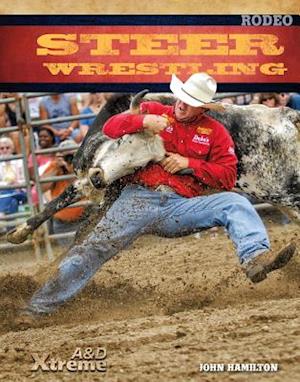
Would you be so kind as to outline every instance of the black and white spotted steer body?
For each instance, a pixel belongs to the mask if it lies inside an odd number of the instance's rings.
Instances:
[[[239,106],[233,105],[225,105],[225,112],[211,112],[212,117],[224,124],[232,136],[236,146],[236,151],[239,159],[237,187],[242,191],[249,194],[262,201],[267,201],[288,209],[295,217],[299,219],[300,203],[300,112],[287,108],[268,108],[262,105]],[[34,230],[58,211],[79,200],[84,197],[94,200],[99,199],[104,200],[103,209],[108,206],[118,194],[113,192],[119,184],[119,179],[144,166],[151,161],[160,161],[166,154],[160,137],[147,132],[126,135],[120,139],[114,140],[108,138],[102,134],[102,128],[106,120],[113,115],[129,109],[130,96],[115,94],[108,102],[98,115],[74,158],[73,164],[77,179],[57,198],[50,202],[42,212],[31,218],[8,234],[7,238],[12,243],[22,243]],[[149,98],[163,102],[167,99],[169,104],[170,96],[154,94]]]

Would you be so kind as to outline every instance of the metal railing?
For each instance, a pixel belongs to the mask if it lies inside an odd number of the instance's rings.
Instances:
[[[22,101],[20,97],[9,97],[11,98],[0,99],[0,104],[8,104],[15,103],[16,107],[15,109],[16,113],[17,126],[5,127],[0,129],[0,134],[3,134],[18,131],[19,133],[19,140],[22,154],[9,156],[11,157],[0,158],[0,162],[4,162],[18,159],[22,159],[25,182],[14,185],[8,185],[0,187],[1,190],[6,190],[22,188],[26,188],[27,198],[30,212],[25,214],[21,213],[13,214],[13,216],[9,215],[3,216],[1,220],[4,220],[6,224],[1,223],[4,227],[8,226],[7,221],[30,216],[34,214],[34,209],[32,201],[31,187],[32,185],[30,179],[28,166],[28,162],[26,150],[25,140],[24,121],[22,117]],[[41,255],[40,246],[35,242],[33,242],[36,258],[40,259]],[[11,245],[3,244],[0,246],[3,250],[4,248],[11,247]]]

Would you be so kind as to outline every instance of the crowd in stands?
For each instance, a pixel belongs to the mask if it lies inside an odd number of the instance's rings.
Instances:
[[[47,122],[38,128],[33,129],[37,149],[49,149],[55,147],[65,148],[71,146],[70,151],[66,151],[36,155],[39,176],[42,178],[73,173],[72,160],[74,152],[74,146],[81,143],[95,118],[83,118],[85,119],[51,123]],[[0,104],[0,186],[7,186],[7,189],[0,189],[0,220],[3,215],[17,212],[20,204],[26,203],[27,199],[24,187],[18,187],[19,183],[24,185],[25,180],[23,163],[22,159],[7,160],[8,157],[14,154],[22,154],[18,131],[6,133],[1,133],[1,127],[17,126],[15,102],[7,104]],[[79,93],[75,94],[55,94],[43,97],[29,98],[30,115],[32,120],[45,120],[80,115],[97,114],[105,104],[111,93]],[[223,98],[221,102],[240,105],[247,104],[262,104],[269,107],[281,107],[286,106],[300,110],[300,94],[294,93],[258,93],[254,94],[242,94],[237,96]],[[65,209],[56,214],[53,220],[54,232],[63,232],[68,228],[75,226],[82,213],[82,207]],[[44,201],[48,201],[59,195],[69,184],[73,180],[63,180],[55,182],[42,183],[42,188]],[[27,153],[29,174],[32,182],[32,199],[34,204],[38,206],[38,195],[34,182],[35,178],[32,154],[30,150],[28,133],[25,139]],[[17,93],[0,93],[0,99],[14,97],[18,97]]]
[[[47,120],[55,118],[74,116],[81,114],[97,114],[104,105],[110,94],[106,93],[81,93],[79,94],[55,94],[44,97],[29,99],[30,116],[32,120],[46,120],[43,125],[34,129],[35,147],[39,150],[55,148],[61,148],[62,152],[39,153],[35,155],[38,174],[41,179],[55,176],[73,174],[72,161],[75,147],[81,143],[95,118],[86,118],[79,120],[50,123]],[[0,104],[0,187],[5,185],[6,189],[0,189],[0,221],[5,215],[18,212],[19,205],[27,202],[26,193],[24,186],[25,180],[23,159],[17,159],[7,160],[6,158],[14,154],[22,154],[18,131],[1,134],[1,127],[17,126],[15,103]],[[67,230],[75,230],[83,211],[82,207],[73,207],[58,212],[54,217],[52,222],[55,233],[61,233]],[[43,202],[47,202],[58,196],[73,181],[70,179],[65,179],[55,182],[40,183],[43,194]],[[27,151],[27,161],[30,179],[32,183],[31,189],[32,202],[36,207],[39,203],[38,192],[34,183],[35,179],[33,160],[33,155],[30,151],[29,138],[28,135],[25,140]],[[0,98],[18,97],[17,93],[1,93]],[[69,145],[71,149],[66,151]],[[17,186],[23,183],[23,187]]]
[[[19,204],[26,202],[26,194],[24,189],[18,186],[24,184],[25,180],[23,163],[22,159],[16,159],[8,160],[13,154],[15,149],[13,140],[9,137],[0,137],[0,157],[5,160],[0,162],[0,186],[5,186],[9,188],[5,189],[0,189],[0,216],[4,214],[11,214],[17,212]]]
[[[300,94],[296,93],[274,93],[268,92],[270,93],[263,93],[245,94],[239,95],[235,97],[226,97],[222,99],[222,102],[225,103],[242,105],[253,104],[262,104],[268,107],[289,107],[293,109],[300,110]]]

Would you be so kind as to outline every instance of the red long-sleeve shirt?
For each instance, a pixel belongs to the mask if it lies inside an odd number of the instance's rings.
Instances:
[[[228,132],[222,124],[206,115],[202,115],[196,122],[187,124],[181,123],[175,119],[173,106],[166,106],[156,102],[145,102],[140,105],[141,114],[119,114],[112,117],[104,124],[103,131],[108,137],[116,139],[124,135],[139,132],[143,130],[143,119],[145,114],[154,114],[164,116],[168,118],[170,125],[159,134],[163,140],[166,151],[177,153],[189,159],[189,168],[194,169],[194,175],[180,175],[172,174],[164,170],[160,164],[156,163],[150,163],[145,168],[138,171],[132,181],[154,188],[160,185],[167,185],[174,189],[178,194],[187,197],[192,197],[201,195],[210,189],[229,190],[233,188],[236,182],[237,170],[237,160],[234,150],[234,144]]]

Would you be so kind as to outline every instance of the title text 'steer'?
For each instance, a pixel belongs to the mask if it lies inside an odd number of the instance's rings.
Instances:
[[[169,34],[125,34],[114,33],[88,34],[73,34],[46,34],[40,35],[37,39],[37,45],[36,54],[39,56],[68,56],[76,54],[82,49],[91,56],[162,56],[166,55],[171,56],[194,56],[203,55],[236,56],[255,56],[259,54],[267,56],[276,56],[281,55],[284,51],[284,47],[279,44],[279,38],[274,34],[256,34],[238,33],[226,34],[222,33],[218,34],[201,34],[197,33]]]

